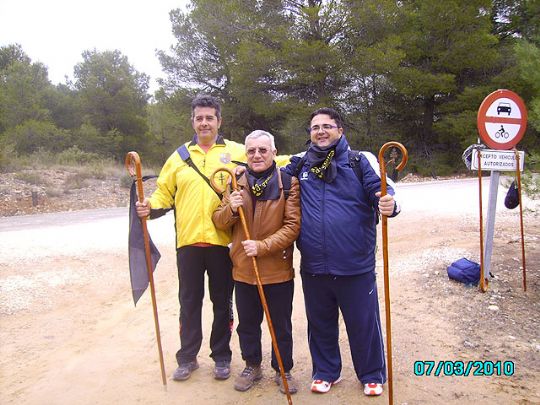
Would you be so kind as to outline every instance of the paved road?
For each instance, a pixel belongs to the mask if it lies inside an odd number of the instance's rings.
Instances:
[[[420,183],[404,183],[398,185],[399,197],[405,211],[412,212],[423,213],[427,215],[437,214],[454,215],[477,214],[479,209],[478,198],[478,179],[470,178],[472,179],[449,180],[424,182]],[[489,178],[484,178],[482,184],[483,205],[484,213],[487,209],[489,194]],[[497,199],[497,211],[504,210],[504,199],[507,189],[499,185]]]
[[[50,213],[30,215],[3,217],[0,218],[0,232],[15,230],[21,230],[30,228],[34,229],[42,227],[67,225],[75,223],[84,223],[121,217],[127,215],[128,209],[121,206],[121,208],[94,209],[90,210],[83,210],[66,212]]]
[[[0,264],[10,260],[31,256],[35,258],[46,256],[77,254],[104,251],[115,251],[119,249],[127,249],[128,213],[127,208],[112,208],[21,216],[0,218]],[[474,179],[399,184],[399,199],[404,211],[424,215],[449,214],[462,215],[475,215],[478,211],[478,182]],[[170,212],[163,218],[148,222],[150,234],[157,245],[172,245],[174,241],[174,231],[173,216]],[[499,187],[497,210],[505,210],[503,202],[506,189]],[[489,189],[489,179],[483,179],[484,209],[487,209],[487,197]]]
[[[127,252],[127,243],[129,223],[127,208],[111,208],[107,209],[86,210],[0,218],[0,264],[19,259],[31,257],[35,259],[41,257],[50,257],[60,255],[70,255],[91,254],[104,251],[110,252],[121,251]],[[154,242],[158,245],[174,243],[174,235],[173,214],[169,214],[157,221],[149,221],[149,230]]]

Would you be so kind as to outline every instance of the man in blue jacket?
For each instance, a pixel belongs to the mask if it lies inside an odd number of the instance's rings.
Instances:
[[[303,156],[294,156],[285,170],[298,177],[301,191],[301,229],[297,244],[301,254],[301,273],[308,325],[308,337],[313,366],[311,391],[321,393],[329,392],[331,386],[340,382],[342,366],[338,340],[339,334],[338,316],[341,311],[346,327],[355,371],[367,395],[381,395],[386,377],[384,350],[380,321],[375,270],[377,212],[390,217],[398,214],[399,208],[393,197],[394,191],[389,180],[388,194],[380,198],[381,181],[377,160],[370,152],[360,152],[355,163],[358,167],[353,170],[350,164],[350,148],[344,135],[341,118],[335,110],[328,108],[320,108],[311,115],[310,130],[311,144]]]

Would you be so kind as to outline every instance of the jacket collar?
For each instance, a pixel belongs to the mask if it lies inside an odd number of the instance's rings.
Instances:
[[[350,148],[347,140],[344,133],[342,135],[338,142],[336,146],[336,154],[335,158],[340,161],[344,156],[348,161],[348,151]]]
[[[218,145],[225,145],[225,141],[222,135],[218,134],[215,144]],[[189,145],[189,147],[196,146],[198,143],[197,135],[195,134],[194,133],[192,140]]]

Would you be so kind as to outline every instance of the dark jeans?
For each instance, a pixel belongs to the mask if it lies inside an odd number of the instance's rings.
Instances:
[[[261,336],[261,326],[264,311],[260,299],[257,286],[235,281],[235,297],[239,323],[237,328],[243,360],[250,365],[259,365],[262,361]],[[268,306],[285,372],[291,371],[293,364],[293,358],[292,354],[293,348],[291,314],[292,316],[292,303],[294,291],[294,280],[281,283],[264,285],[263,288]],[[272,346],[271,366],[274,370],[279,371],[278,363]]]
[[[179,283],[180,320],[180,335],[181,349],[175,354],[179,365],[195,360],[202,344],[202,331],[201,316],[205,282],[204,277],[206,271],[208,275],[208,286],[214,314],[210,339],[211,357],[216,361],[230,361],[232,353],[230,349],[230,340],[232,332],[233,315],[232,310],[232,293],[233,289],[232,272],[232,265],[227,247],[218,246],[204,247],[187,246],[177,249],[177,260]]]

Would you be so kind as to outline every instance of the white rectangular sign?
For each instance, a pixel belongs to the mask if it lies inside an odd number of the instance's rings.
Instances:
[[[500,171],[516,171],[516,160],[514,151],[510,150],[499,150],[483,149],[481,152],[481,170]],[[478,170],[478,163],[477,150],[475,149],[472,154],[471,170]],[[523,151],[518,151],[519,155],[520,171],[523,171],[524,165],[524,158],[525,156]]]

